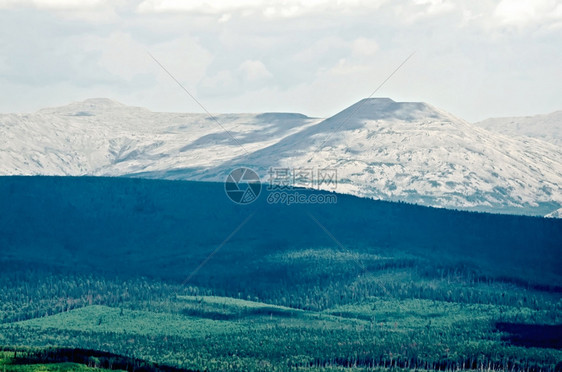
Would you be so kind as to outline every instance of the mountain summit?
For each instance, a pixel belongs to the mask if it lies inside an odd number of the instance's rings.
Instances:
[[[365,119],[370,120],[392,119],[397,120],[412,121],[418,119],[437,118],[449,115],[426,103],[420,102],[396,102],[389,98],[367,98],[361,100],[330,118],[330,120],[339,120],[347,117],[352,118],[356,121]]]

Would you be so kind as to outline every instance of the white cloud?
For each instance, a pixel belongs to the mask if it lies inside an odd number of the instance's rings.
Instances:
[[[233,16],[229,13],[222,14],[218,21],[220,23],[224,23],[229,21],[232,17]]]
[[[120,20],[117,11],[127,6],[128,0],[0,0],[0,9],[12,9],[45,11],[56,15],[61,20],[76,20],[83,21],[94,24],[101,24],[114,22]]]
[[[455,2],[450,0],[414,0],[414,4],[424,6],[425,8],[424,10],[426,15],[430,15],[441,14],[451,11],[456,8]]]
[[[195,39],[189,36],[182,37],[152,46],[150,51],[158,60],[174,77],[185,85],[188,90],[192,90],[205,76],[209,65],[213,59],[213,54]],[[157,72],[160,77],[160,81],[167,83],[177,89],[175,85],[165,73],[161,71],[159,66],[153,63],[153,73]]]
[[[457,9],[457,5],[456,2],[449,0],[412,0],[405,2],[397,2],[394,6],[395,11],[397,16],[400,21],[407,24],[428,18],[433,18],[451,13]]]
[[[207,14],[216,14],[249,8],[262,6],[263,1],[257,0],[239,0],[235,1],[221,0],[216,1],[200,0],[191,0],[187,1],[183,0],[145,0],[137,6],[138,11],[143,13],[158,12],[195,12]]]
[[[308,64],[312,63],[316,64],[322,61],[328,61],[335,56],[343,55],[350,46],[350,43],[345,41],[343,38],[339,37],[330,36],[318,39],[309,45],[296,51],[292,58],[299,64],[303,63]]]
[[[406,0],[395,2],[388,0],[243,0],[239,1],[112,0],[59,1],[51,0],[0,0],[0,84],[9,88],[0,91],[0,111],[9,111],[13,107],[41,107],[57,96],[61,104],[90,96],[110,96],[131,104],[144,105],[156,110],[199,110],[147,54],[147,49],[191,92],[214,111],[236,111],[299,110],[307,114],[325,116],[369,94],[408,55],[416,49],[416,56],[386,83],[379,93],[393,98],[428,101],[469,119],[481,119],[496,112],[518,114],[526,106],[529,114],[559,110],[561,48],[562,4],[555,0],[518,1]],[[46,90],[50,97],[41,98]]]
[[[154,63],[148,56],[146,47],[139,43],[128,33],[120,31],[112,32],[108,37],[88,36],[83,39],[85,49],[91,51],[100,51],[101,53],[98,63],[99,66],[108,72],[124,80],[130,80],[140,74],[146,74],[153,71]]]
[[[272,78],[273,75],[271,73],[261,61],[257,60],[246,60],[240,65],[239,69],[242,73],[244,78],[245,79],[251,82],[254,82]]]
[[[224,95],[229,96],[235,93],[238,88],[238,83],[233,75],[230,71],[226,70],[220,70],[215,74],[211,76],[204,77],[198,86],[197,91],[206,97],[219,97]]]
[[[287,18],[296,17],[302,15],[305,10],[302,6],[296,5],[284,6],[270,6],[266,7],[263,13],[266,17],[271,18],[280,17]]]
[[[379,48],[378,43],[373,39],[372,39],[362,37],[357,39],[352,42],[352,51],[354,55],[363,56],[372,56],[376,54]]]
[[[0,0],[0,8],[13,8],[32,7],[40,9],[69,10],[76,10],[97,8],[103,5],[107,5],[107,0]]]
[[[199,0],[192,0],[188,1],[178,0],[144,0],[138,7],[138,11],[142,13],[161,12],[188,12],[204,14],[219,14],[240,11],[244,17],[254,14],[261,14],[269,18],[290,18],[302,16],[315,12],[324,11],[337,13],[360,9],[376,9],[390,0],[274,0],[217,0],[213,1]]]
[[[230,70],[226,69],[222,69],[211,75],[203,77],[196,89],[204,98],[215,99],[218,97],[225,97],[240,96],[249,91],[254,91],[260,89],[264,86],[273,78],[272,74],[260,60],[245,60],[235,69]]]
[[[496,18],[500,20],[504,24],[522,27],[530,24],[545,23],[562,20],[562,4],[555,0],[536,0],[532,1],[524,0],[502,0],[495,9],[494,14]]]

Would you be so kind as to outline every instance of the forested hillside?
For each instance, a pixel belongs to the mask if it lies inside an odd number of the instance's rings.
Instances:
[[[389,368],[555,370],[562,357],[560,330],[562,307],[561,252],[562,220],[452,211],[338,195],[336,204],[268,205],[266,191],[251,205],[236,205],[226,197],[223,184],[114,178],[4,177],[0,179],[0,265],[0,345],[55,346],[104,351],[186,369],[207,370],[259,370]],[[317,191],[297,191],[306,195]]]

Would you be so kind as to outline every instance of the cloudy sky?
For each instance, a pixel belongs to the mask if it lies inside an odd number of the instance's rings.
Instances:
[[[211,112],[249,112],[282,111],[300,112],[313,116],[328,117],[369,94],[411,54],[416,52],[375,95],[401,101],[425,101],[470,121],[496,116],[539,114],[562,109],[562,3],[556,0],[449,1],[445,0],[240,0],[234,1],[124,0],[0,0],[0,112],[31,112],[43,107],[60,105],[92,97],[107,97],[132,105],[144,106],[155,111],[203,112],[150,57],[149,52],[161,63]]]

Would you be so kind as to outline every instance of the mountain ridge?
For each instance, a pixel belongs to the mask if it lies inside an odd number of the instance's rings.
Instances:
[[[562,110],[559,110],[546,114],[518,117],[507,117],[489,118],[474,124],[485,129],[492,131],[513,136],[537,138],[562,147]]]
[[[325,120],[292,113],[217,114],[218,125],[205,114],[159,113],[106,99],[96,98],[59,107],[43,109],[34,114],[9,114],[0,116],[0,175],[19,174],[125,176],[222,182],[230,171],[241,166],[253,167],[265,181],[271,168],[335,168],[338,173],[337,191],[363,197],[407,202],[440,207],[499,212],[545,215],[562,207],[562,147],[536,138],[522,138],[481,128],[424,102],[396,102],[389,98],[365,98]]]

